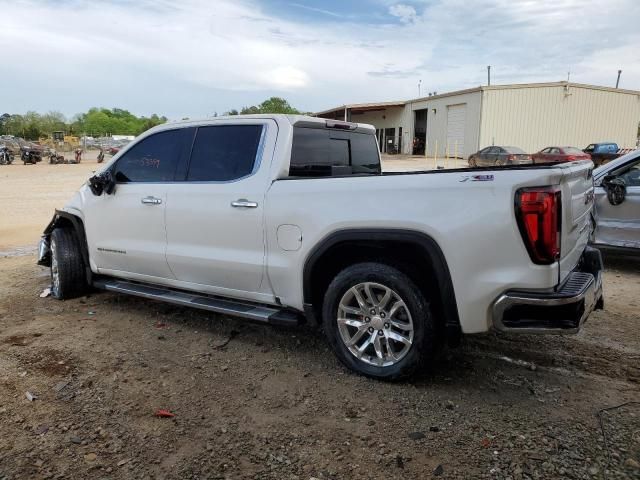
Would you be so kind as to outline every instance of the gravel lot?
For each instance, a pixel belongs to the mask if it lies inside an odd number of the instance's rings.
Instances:
[[[347,372],[333,357],[319,332],[304,327],[296,329],[274,328],[144,300],[104,293],[64,302],[37,296],[49,284],[48,270],[37,266],[29,249],[16,249],[22,239],[33,238],[68,195],[96,165],[82,165],[0,167],[0,200],[6,200],[10,189],[36,213],[25,221],[20,234],[4,233],[15,204],[8,202],[0,219],[0,244],[6,253],[0,264],[0,479],[36,478],[309,479],[544,478],[600,479],[640,478],[640,403],[633,403],[601,414],[604,438],[597,413],[601,409],[640,400],[640,261],[606,256],[605,310],[594,314],[579,335],[564,337],[500,336],[493,334],[466,338],[461,348],[444,352],[439,362],[410,382],[391,384],[372,381]],[[154,416],[159,408],[175,414],[171,419]],[[23,178],[18,183],[5,172],[15,169]],[[37,195],[25,195],[29,185],[40,185]]]

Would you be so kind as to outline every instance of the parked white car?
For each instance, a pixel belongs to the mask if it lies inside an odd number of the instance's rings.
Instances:
[[[320,323],[335,354],[347,367],[373,378],[393,379],[408,375],[429,360],[438,344],[495,328],[510,332],[576,333],[591,311],[602,306],[600,252],[587,246],[593,198],[591,161],[552,165],[382,174],[374,127],[301,116],[257,115],[168,124],[151,129],[121,151],[93,177],[53,219],[43,234],[39,263],[51,266],[53,296],[64,299],[84,294],[89,286],[208,310],[264,322],[293,325],[304,321]]]
[[[595,198],[594,225],[592,241],[597,247],[636,253],[640,253],[640,150],[636,150],[594,169]]]

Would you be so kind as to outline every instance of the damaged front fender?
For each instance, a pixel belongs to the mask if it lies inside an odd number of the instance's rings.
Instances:
[[[39,265],[51,267],[51,252],[49,242],[49,235],[43,235],[39,243],[38,250],[38,259],[37,264]]]
[[[73,214],[63,210],[56,210],[52,219],[45,229],[40,241],[38,251],[38,259],[37,264],[50,267],[51,261],[50,236],[54,229],[59,228],[71,228],[75,233],[80,244],[80,249],[86,271],[87,282],[91,284],[92,274],[90,267],[87,241],[82,220]]]

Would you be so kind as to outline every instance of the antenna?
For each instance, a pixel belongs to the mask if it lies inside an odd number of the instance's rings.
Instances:
[[[419,80],[418,83],[418,97],[420,97],[421,93],[421,86],[422,80]]]
[[[487,85],[490,86],[491,84],[491,65],[487,66],[487,78],[488,82]]]
[[[618,70],[617,81],[616,79],[616,84],[615,88],[617,89],[619,85],[620,78],[622,71],[623,70]]]
[[[569,72],[571,71],[567,72],[567,83],[571,82],[570,81],[570,76],[571,72]]]

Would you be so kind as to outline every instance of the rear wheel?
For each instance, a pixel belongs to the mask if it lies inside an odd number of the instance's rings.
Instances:
[[[422,293],[406,274],[388,265],[376,263],[362,263],[350,266],[337,275],[328,288],[323,305],[323,326],[331,348],[343,364],[358,373],[378,379],[393,380],[411,375],[428,359],[433,355],[436,331],[429,305]]]
[[[56,228],[51,234],[50,246],[51,250],[51,286],[52,295],[58,299],[68,299],[83,295],[87,290],[87,284],[85,274],[85,267],[81,251],[80,243],[74,231],[67,228]]]

